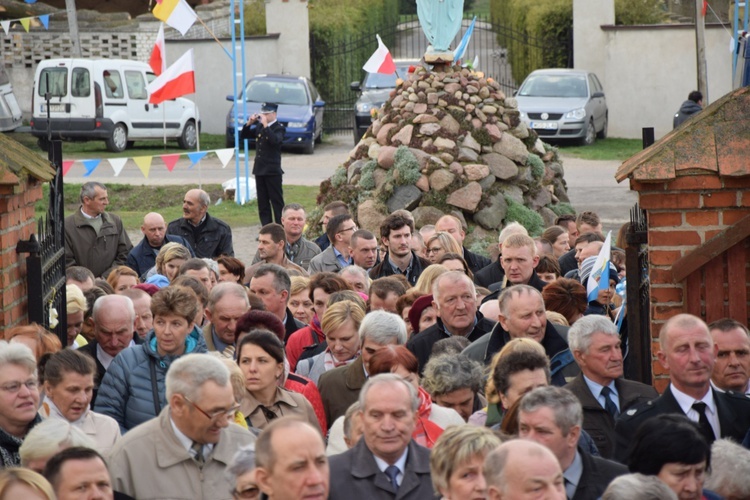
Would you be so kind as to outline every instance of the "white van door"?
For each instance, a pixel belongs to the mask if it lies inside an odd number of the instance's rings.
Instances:
[[[142,70],[138,68],[130,68],[124,67],[124,74],[127,92],[129,100],[128,107],[130,113],[131,125],[133,129],[130,136],[134,138],[138,137],[143,138],[153,138],[158,137],[157,132],[157,126],[161,124],[160,111],[148,102],[148,94],[145,76]]]
[[[158,105],[154,105],[156,112],[156,117],[157,125],[156,136],[160,138],[164,136],[171,138],[177,137],[181,134],[180,125],[183,112],[182,107],[177,100],[172,99],[164,101]],[[156,78],[155,74],[151,72],[146,72],[147,84],[150,84]]]

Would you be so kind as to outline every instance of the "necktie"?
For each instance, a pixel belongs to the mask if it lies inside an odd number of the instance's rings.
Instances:
[[[198,464],[203,465],[204,463],[204,458],[202,450],[203,446],[202,444],[197,442],[193,442],[191,449],[194,453],[194,459]]]
[[[394,490],[394,491],[398,491],[399,487],[397,480],[397,477],[400,471],[399,471],[398,467],[394,466],[395,465],[390,465],[385,469],[385,473],[388,477]]]
[[[692,407],[699,415],[699,419],[698,423],[701,430],[709,445],[713,443],[716,438],[714,431],[707,417],[706,413],[706,409],[707,405],[703,402],[695,402]]]
[[[618,410],[616,405],[612,399],[611,396],[612,391],[610,387],[606,386],[601,389],[601,394],[604,398],[605,402],[605,408],[608,413],[614,418],[618,417],[620,412]]]

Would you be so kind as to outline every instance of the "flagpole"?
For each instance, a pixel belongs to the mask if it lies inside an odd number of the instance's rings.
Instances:
[[[226,55],[232,58],[231,54],[230,54],[224,46],[213,32],[208,26],[200,17],[196,15],[197,20],[200,22],[213,38],[222,48]]]
[[[201,161],[199,158],[198,162],[199,178],[199,189],[202,189],[202,172]],[[200,152],[200,136],[198,128],[198,125],[196,125],[196,136],[197,140],[196,145],[196,152]]]
[[[166,106],[162,105],[163,125],[163,143],[165,151],[166,151],[167,147],[166,136],[166,122],[165,107]]]

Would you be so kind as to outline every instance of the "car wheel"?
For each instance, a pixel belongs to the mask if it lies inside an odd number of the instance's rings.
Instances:
[[[589,146],[593,144],[596,140],[596,133],[593,121],[593,119],[588,122],[585,135],[582,140],[582,144],[585,146]]]
[[[127,137],[127,130],[124,124],[118,122],[115,126],[110,137],[106,141],[106,146],[109,151],[118,153],[124,151],[127,147],[128,140]]]
[[[302,152],[305,154],[313,154],[314,152],[315,142],[316,141],[312,140],[303,145]]]
[[[195,123],[193,120],[189,120],[184,127],[181,135],[178,139],[178,144],[180,148],[185,149],[194,149],[197,144],[197,131]]]
[[[605,115],[604,122],[602,129],[597,133],[597,138],[600,139],[605,139],[607,138],[608,128],[608,115]]]
[[[38,147],[42,150],[42,151],[47,152],[49,151],[50,143],[47,138],[39,138],[37,142]]]

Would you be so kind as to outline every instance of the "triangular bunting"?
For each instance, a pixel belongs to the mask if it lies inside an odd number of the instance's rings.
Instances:
[[[62,170],[63,176],[67,174],[71,168],[74,162],[74,160],[64,160],[63,162],[63,166]]]
[[[98,159],[91,159],[89,160],[82,160],[82,162],[86,170],[84,177],[87,177],[91,175],[98,166],[102,160]]]
[[[181,155],[179,154],[166,154],[160,156],[165,165],[169,172],[172,172],[178,160]]]
[[[152,156],[142,156],[138,157],[134,157],[132,158],[143,174],[145,178],[148,178],[150,170],[151,163],[153,158]]]
[[[29,32],[31,18],[20,18],[19,21],[27,33]]]
[[[122,170],[128,159],[129,158],[110,158],[108,160],[114,171],[115,177],[119,176]]]
[[[225,168],[228,163],[234,155],[234,148],[228,148],[224,149],[216,150],[215,153],[222,164],[222,168]]]
[[[189,158],[191,162],[191,164],[190,168],[191,168],[204,157],[207,153],[206,151],[200,151],[198,152],[186,153]]]
[[[37,0],[25,0],[25,3],[30,4],[36,3]]]
[[[11,21],[9,20],[3,20],[5,21],[0,21],[0,25],[2,28],[5,34],[8,35],[11,23]]]
[[[44,14],[46,15],[42,15],[38,16],[39,19],[42,24],[45,28],[45,29],[49,29],[49,18],[50,18],[49,14]]]

